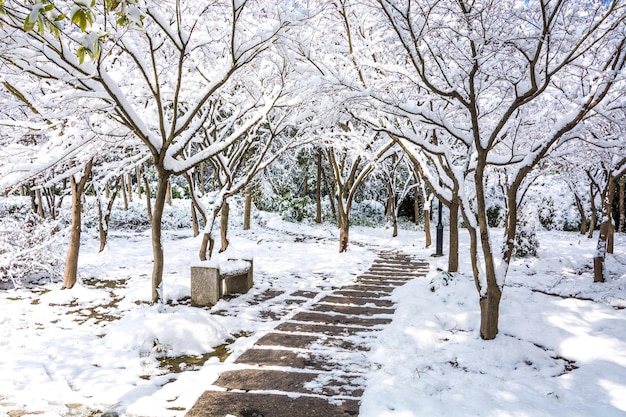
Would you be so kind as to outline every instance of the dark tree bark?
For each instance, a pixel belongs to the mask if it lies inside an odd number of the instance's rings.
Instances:
[[[449,251],[448,268],[448,272],[457,272],[459,264],[459,205],[457,202],[453,202],[453,203],[449,205],[450,218],[449,233]]]
[[[318,149],[317,158],[317,165],[316,188],[316,213],[315,222],[319,225],[322,221],[322,205],[321,201],[322,197],[321,192],[322,170],[322,151]]]

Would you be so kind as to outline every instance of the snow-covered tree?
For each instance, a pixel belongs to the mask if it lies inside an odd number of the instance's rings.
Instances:
[[[128,0],[117,2],[75,2],[39,0],[33,3],[5,0],[2,17],[0,56],[4,63],[41,79],[62,83],[64,90],[58,92],[60,99],[79,98],[87,102],[103,116],[98,121],[100,134],[107,135],[121,128],[133,133],[151,156],[159,180],[152,212],[152,240],[154,259],[152,278],[152,301],[162,300],[163,252],[161,241],[161,222],[170,176],[182,173],[224,150],[257,127],[273,108],[281,94],[283,69],[284,63],[273,49],[278,35],[288,23],[279,5],[262,1],[219,1],[211,4],[179,0],[157,2]],[[214,140],[210,143],[206,141],[205,130]],[[258,62],[252,70],[251,62]],[[203,142],[206,146],[192,146]]]
[[[499,306],[515,235],[520,191],[533,168],[561,143],[573,137],[582,120],[604,99],[618,78],[626,58],[623,25],[625,13],[623,2],[579,1],[564,2],[540,1],[404,1],[380,0],[366,3],[342,2],[352,32],[350,53],[343,60],[355,63],[337,74],[337,82],[353,91],[352,104],[361,108],[352,110],[373,125],[417,146],[451,173],[441,179],[453,178],[458,182],[461,210],[470,233],[477,233],[477,239],[472,238],[471,258],[481,306],[481,337],[494,339],[498,332]],[[490,241],[487,213],[486,176],[491,166],[508,166],[511,172],[508,186],[507,249],[500,263]]]

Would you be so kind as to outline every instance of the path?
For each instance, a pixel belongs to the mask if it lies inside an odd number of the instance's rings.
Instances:
[[[198,400],[185,416],[190,417],[326,417],[358,416],[360,399],[367,380],[367,374],[370,368],[366,354],[368,343],[376,337],[376,331],[391,322],[394,309],[393,303],[388,296],[394,289],[417,277],[425,276],[429,265],[397,252],[382,252],[369,269],[357,278],[355,283],[341,288],[312,302],[258,340],[255,345],[236,359],[237,369],[222,373],[218,380]],[[317,294],[304,292],[298,296],[315,299]]]

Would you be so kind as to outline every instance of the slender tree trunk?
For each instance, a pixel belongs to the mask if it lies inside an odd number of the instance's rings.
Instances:
[[[151,193],[150,186],[148,181],[146,177],[144,175],[143,179],[145,190],[146,200],[146,204],[147,216],[150,222],[151,224],[153,216],[152,214]]]
[[[499,309],[499,305],[502,293],[497,281],[495,265],[489,235],[486,210],[486,200],[483,181],[484,179],[485,155],[480,155],[484,159],[478,161],[475,176],[476,200],[478,227],[479,225],[480,240],[485,267],[485,276],[487,285],[486,292],[480,294],[481,324],[480,329],[481,337],[486,340],[491,340],[495,338],[498,333]]]
[[[452,202],[449,207],[450,214],[449,239],[450,240],[449,247],[448,272],[457,272],[459,264],[459,204],[455,202]]]
[[[427,248],[431,246],[432,242],[431,236],[430,217],[430,210],[431,209],[424,207],[423,214],[424,212],[424,221],[425,243],[425,247]]]
[[[138,164],[135,168],[136,181],[137,187],[137,192],[138,200],[141,200],[142,196],[141,181],[140,182],[141,174],[141,165]]]
[[[221,247],[219,252],[222,252],[226,251],[229,245],[228,234],[229,212],[229,203],[225,200],[222,207],[220,221],[220,227]]]
[[[614,253],[614,240],[615,228],[612,223],[611,221],[609,224],[609,230],[607,238],[607,253],[612,254]]]
[[[192,221],[193,235],[196,238],[199,234],[199,225],[198,218],[194,202],[190,201]]]
[[[91,174],[93,161],[89,161],[86,165],[81,178],[77,183],[73,174],[70,178],[70,182],[72,202],[72,208],[70,236],[64,274],[64,280],[62,289],[70,289],[75,285],[77,277],[78,261],[80,247],[80,243],[82,220],[82,195],[87,181]]]
[[[199,165],[199,169],[198,173],[199,179],[200,194],[203,195],[205,194],[205,162],[201,162]]]
[[[585,234],[587,233],[587,229],[588,225],[585,211],[581,200],[579,196],[575,193],[574,192],[575,202],[576,206],[579,213],[580,219],[580,234],[584,235]]]
[[[590,185],[591,189],[590,193],[591,199],[590,198],[591,208],[591,220],[589,226],[589,231],[588,238],[592,238],[594,233],[597,221],[597,209],[595,203],[595,194],[593,189],[593,185]]]
[[[172,181],[168,180],[167,185],[166,200],[165,200],[167,205],[172,206],[172,197],[171,186],[171,182]]]
[[[124,210],[128,210],[129,207],[128,202],[127,188],[126,187],[124,175],[120,175],[120,185],[122,192],[123,199],[124,205]]]
[[[420,221],[419,222],[420,214],[420,203],[419,205],[420,198],[420,194],[419,187],[415,187],[414,192],[414,219],[415,225],[419,225]]]
[[[128,189],[127,194],[128,192],[128,201],[131,202],[133,201],[133,195],[132,182],[132,178],[130,172],[127,172],[126,175],[126,182]]]
[[[251,218],[252,202],[253,188],[252,184],[248,184],[245,190],[244,211],[243,230],[249,230],[251,226]]]
[[[617,229],[618,232],[626,232],[626,207],[624,207],[626,204],[625,190],[626,186],[626,177],[622,177],[619,183],[619,226]]]
[[[329,197],[330,204],[333,215],[339,221],[338,215],[337,214],[337,210],[335,206],[334,198],[336,197],[331,191],[329,187],[329,185],[325,175],[322,175],[323,181],[325,186],[326,192]]]
[[[317,159],[317,166],[316,189],[316,213],[315,222],[319,225],[322,221],[321,187],[322,175],[322,155],[321,150],[318,150]]]
[[[102,206],[100,196],[97,195],[98,216],[99,222],[98,226],[99,230],[99,235],[100,245],[99,252],[103,251],[106,245],[108,236],[108,229],[110,218],[110,214],[112,210],[114,202],[118,192],[119,186],[119,176],[116,181],[113,194],[109,200],[105,211],[102,210]]]
[[[152,228],[153,265],[152,280],[152,303],[164,302],[163,293],[163,285],[164,255],[161,238],[162,232],[162,218],[167,194],[170,174],[157,167],[158,181],[151,223]]]
[[[45,214],[43,202],[41,189],[37,188],[35,192],[37,200],[37,212],[41,218],[46,218]]]

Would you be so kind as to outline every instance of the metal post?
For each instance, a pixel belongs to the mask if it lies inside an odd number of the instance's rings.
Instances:
[[[443,235],[442,212],[442,203],[439,199],[438,210],[438,223],[436,229],[436,251],[435,256],[443,256]]]

